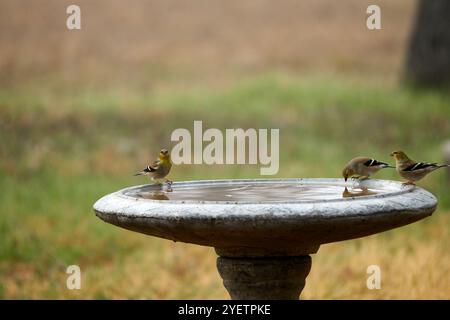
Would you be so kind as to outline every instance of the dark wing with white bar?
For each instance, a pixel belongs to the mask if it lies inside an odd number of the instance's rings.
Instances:
[[[379,161],[375,159],[370,159],[365,162],[364,165],[368,167],[389,167],[389,164],[382,162]]]
[[[140,175],[144,175],[148,174],[157,170],[159,165],[159,161],[158,160],[153,163],[153,164],[148,166],[140,172],[135,174],[135,176]]]
[[[402,170],[403,171],[407,171],[411,172],[426,169],[432,169],[440,167],[437,163],[428,163],[418,162],[420,163],[415,163],[409,166]]]

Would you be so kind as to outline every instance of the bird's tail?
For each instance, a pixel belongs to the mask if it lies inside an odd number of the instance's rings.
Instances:
[[[139,176],[148,174],[150,171],[146,169],[142,170],[142,171],[135,174],[133,175],[135,176]]]
[[[145,175],[149,174],[149,173],[154,171],[155,170],[150,167],[150,166],[146,166],[148,167],[143,170],[133,175],[136,176]]]

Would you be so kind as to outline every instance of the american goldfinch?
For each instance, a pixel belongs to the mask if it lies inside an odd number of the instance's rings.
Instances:
[[[396,159],[396,169],[400,176],[408,180],[404,184],[409,185],[415,185],[415,181],[421,180],[423,178],[429,173],[437,169],[445,167],[449,167],[449,165],[439,165],[436,163],[430,163],[416,162],[412,160],[402,151],[395,151],[390,154]]]
[[[135,176],[143,175],[148,176],[153,180],[158,180],[162,179],[168,175],[172,166],[170,155],[167,149],[162,149],[159,154],[159,158],[152,164],[148,166],[140,172],[136,173]],[[167,180],[165,181],[171,184],[171,181]]]
[[[387,164],[371,158],[365,157],[356,157],[351,160],[344,168],[342,174],[346,182],[349,177],[356,175],[358,176],[354,178],[362,180],[368,178],[377,172],[381,169],[386,168],[395,168]]]

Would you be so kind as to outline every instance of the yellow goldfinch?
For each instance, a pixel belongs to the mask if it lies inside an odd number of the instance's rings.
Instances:
[[[400,151],[395,151],[390,154],[396,159],[396,166],[397,172],[408,181],[403,184],[409,185],[407,184],[415,185],[415,181],[421,180],[423,178],[429,173],[437,169],[450,166],[448,165],[439,165],[436,163],[430,163],[416,162],[410,159],[404,152]]]
[[[152,164],[148,166],[142,171],[135,174],[135,176],[143,175],[148,176],[153,180],[158,180],[162,179],[168,175],[172,166],[171,158],[169,153],[167,149],[162,149],[159,154],[159,158]],[[171,184],[171,181],[167,180],[165,181]]]
[[[376,160],[371,158],[365,157],[356,157],[351,160],[344,168],[342,174],[346,182],[349,177],[357,175],[356,179],[360,179],[361,180],[366,179],[377,172],[381,169],[386,168],[395,168],[388,164]]]

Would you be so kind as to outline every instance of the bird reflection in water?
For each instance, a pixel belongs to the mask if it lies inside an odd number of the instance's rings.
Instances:
[[[158,191],[154,192],[149,192],[137,194],[137,197],[154,200],[170,200],[168,196],[162,191]]]
[[[373,195],[377,193],[369,190],[367,187],[362,187],[361,190],[362,191],[354,192],[349,191],[347,187],[346,186],[342,194],[343,199],[344,198],[351,197],[355,197]]]

